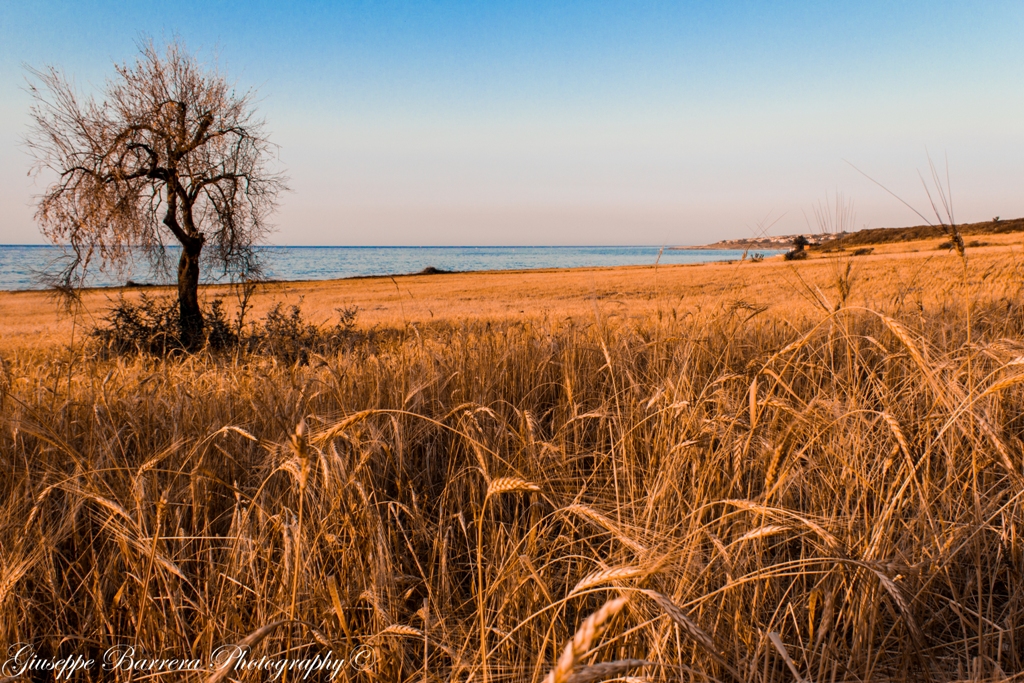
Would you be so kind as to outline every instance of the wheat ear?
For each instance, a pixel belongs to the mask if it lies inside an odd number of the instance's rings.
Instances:
[[[503,477],[492,480],[488,485],[487,494],[488,497],[504,493],[528,491],[539,491],[540,487],[533,483],[516,477]]]
[[[609,621],[624,607],[628,600],[625,596],[607,602],[599,609],[588,617],[578,629],[571,641],[567,643],[555,666],[544,679],[544,683],[569,683],[571,677],[576,664],[590,649],[593,642],[597,640]]]

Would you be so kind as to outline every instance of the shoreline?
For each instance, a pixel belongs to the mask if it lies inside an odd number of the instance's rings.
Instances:
[[[321,325],[337,319],[339,309],[358,307],[357,326],[366,329],[489,321],[585,319],[594,321],[631,319],[648,315],[679,315],[739,306],[752,311],[777,307],[779,292],[794,292],[800,278],[828,293],[834,285],[836,259],[849,259],[857,275],[852,298],[865,306],[892,293],[890,283],[914,281],[921,291],[942,291],[946,282],[959,276],[959,258],[936,238],[919,242],[882,245],[870,255],[811,253],[806,260],[785,263],[781,257],[725,261],[560,268],[545,268],[358,276],[325,280],[277,280],[259,287],[252,300],[251,316],[261,317],[276,305],[300,306],[304,317]],[[136,301],[142,296],[173,296],[175,284],[144,287],[99,287],[82,290],[78,321],[62,312],[52,290],[0,290],[0,353],[29,353],[79,337],[83,329],[99,324],[118,297]],[[994,236],[985,248],[968,247],[974,274],[990,272],[1009,278],[1015,271],[1022,238],[1019,234]],[[236,297],[229,284],[201,284],[200,293],[205,300],[222,299],[227,309],[236,310]],[[818,304],[803,296],[791,296],[783,315],[794,320],[813,313]]]
[[[723,259],[702,261],[690,263],[662,263],[615,265],[597,265],[554,267],[464,270],[449,270],[437,269],[430,266],[421,271],[401,273],[355,275],[317,279],[273,279],[259,280],[258,285],[305,285],[339,283],[370,280],[388,280],[394,278],[430,277],[446,275],[490,275],[545,274],[568,272],[604,271],[624,269],[662,269],[682,267],[694,267],[737,263],[741,259]],[[84,287],[75,291],[83,294],[101,292],[174,289],[177,285],[173,283],[160,284],[152,283],[127,283],[119,285],[103,285]],[[52,288],[36,288],[32,289],[0,289],[0,294],[52,294],[56,291]],[[235,283],[225,282],[208,282],[199,284],[200,290],[214,288],[231,288]],[[767,260],[780,254],[772,254],[764,258]]]

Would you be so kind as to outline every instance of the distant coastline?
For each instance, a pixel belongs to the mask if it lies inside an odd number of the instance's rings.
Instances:
[[[714,251],[727,250],[732,251],[785,250],[792,246],[796,234],[757,239],[751,238],[731,240],[725,240],[707,245],[685,246],[677,246],[667,247],[668,250],[679,251]],[[808,234],[804,236],[810,245],[817,245],[832,239],[832,237],[819,235]]]
[[[747,251],[788,249],[799,235],[804,237],[811,248],[841,249],[865,245],[901,242],[940,237],[947,233],[941,225],[920,225],[900,228],[866,228],[858,231],[837,233],[811,233],[726,240],[707,245],[667,247],[668,250],[687,251],[720,250],[742,250]],[[962,235],[1004,234],[1024,231],[1024,218],[1004,219],[997,217],[990,221],[957,224],[956,229]]]

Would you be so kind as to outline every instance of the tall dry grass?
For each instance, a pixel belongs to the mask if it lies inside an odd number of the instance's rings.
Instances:
[[[279,658],[370,645],[378,655],[372,666],[342,671],[338,681],[739,681],[997,680],[1024,670],[1024,480],[1024,310],[1016,299],[975,303],[969,345],[964,308],[956,303],[884,312],[846,307],[795,323],[777,314],[738,305],[642,317],[437,326],[369,337],[343,352],[294,366],[267,357],[93,358],[82,352],[22,351],[4,363],[0,460],[0,643],[31,642],[40,656],[83,651],[99,658],[111,646],[130,644],[149,656],[207,659],[218,646],[245,640],[256,654]],[[268,675],[252,671],[223,677],[265,681]]]

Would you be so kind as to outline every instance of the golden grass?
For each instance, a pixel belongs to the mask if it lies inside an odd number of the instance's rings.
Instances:
[[[379,656],[369,669],[345,669],[339,681],[453,681],[735,680],[748,681],[1001,680],[1024,671],[1024,308],[1012,250],[999,246],[970,251],[967,286],[957,257],[934,251],[855,258],[851,294],[837,310],[838,260],[658,268],[598,271],[434,276],[348,282],[280,286],[262,296],[306,294],[307,312],[327,311],[344,301],[364,307],[361,325],[382,330],[335,354],[292,366],[269,357],[99,358],[81,346],[17,344],[18,307],[37,295],[6,295],[0,459],[0,642],[32,642],[40,654],[101,653],[113,645],[132,644],[149,656],[207,659],[219,645],[243,641],[270,658],[371,647]],[[266,680],[265,674],[221,671],[220,680]]]
[[[939,301],[962,295],[960,264],[955,252],[935,249],[943,238],[922,241],[876,246],[873,255],[852,258],[815,254],[807,262],[785,263],[778,256],[759,263],[744,263],[468,273],[355,279],[320,282],[275,283],[264,286],[254,299],[256,316],[264,314],[275,302],[300,303],[306,316],[315,321],[334,321],[337,307],[358,306],[361,327],[458,323],[467,320],[515,321],[528,317],[595,319],[595,304],[603,316],[636,316],[733,303],[766,306],[775,314],[796,319],[819,307],[804,283],[832,293],[837,262],[852,259],[856,280],[851,303],[877,308]],[[33,349],[72,338],[73,319],[60,315],[52,300],[44,292],[0,292],[0,350]],[[1024,234],[984,235],[987,246],[971,250],[971,288],[988,296],[1004,296],[1015,284],[1024,265]],[[84,311],[77,332],[97,323],[116,296],[137,298],[141,290],[89,290],[83,295]],[[207,287],[201,295],[208,299],[223,297],[230,308],[235,299],[227,288]],[[171,294],[169,288],[146,288],[150,296]]]

